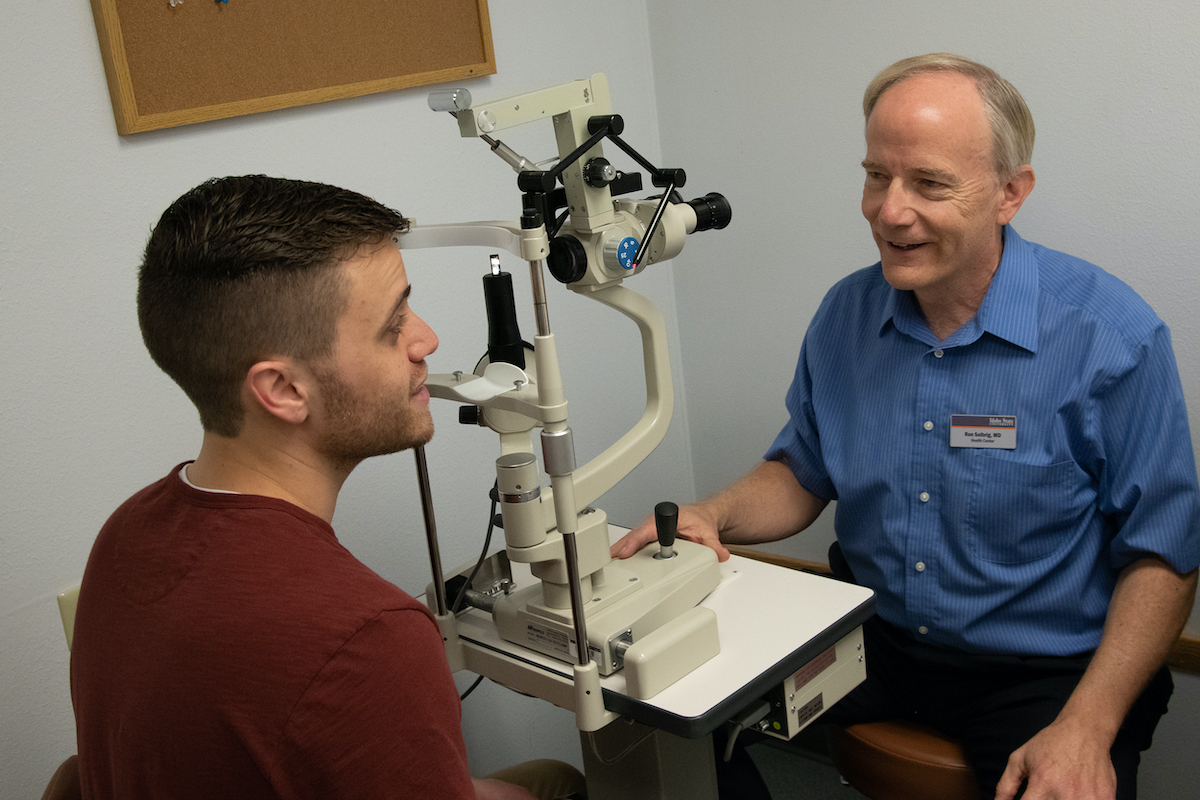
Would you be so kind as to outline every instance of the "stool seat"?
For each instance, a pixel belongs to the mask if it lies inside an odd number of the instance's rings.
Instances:
[[[927,726],[902,720],[858,724],[836,729],[830,733],[830,750],[835,767],[849,784],[872,800],[979,800],[980,796],[975,774],[960,743]]]
[[[70,755],[57,769],[46,788],[41,800],[82,800],[81,783],[77,755]]]

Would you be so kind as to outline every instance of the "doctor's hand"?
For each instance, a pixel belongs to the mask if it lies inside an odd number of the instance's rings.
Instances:
[[[731,554],[720,542],[715,518],[708,511],[703,504],[692,504],[679,507],[677,537],[702,544],[714,550],[720,562],[727,561]],[[629,558],[649,543],[657,541],[657,532],[653,513],[610,547],[611,557],[617,559]]]
[[[1058,720],[1041,731],[1009,757],[1006,769],[997,786],[995,800],[1009,800],[1016,796],[1022,782],[1027,782],[1024,800],[1043,800],[1048,799],[1111,800],[1116,794],[1116,776],[1110,756],[1111,742],[1106,743],[1096,731],[1073,721]]]

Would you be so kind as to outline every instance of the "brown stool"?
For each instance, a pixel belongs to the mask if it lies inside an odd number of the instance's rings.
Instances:
[[[959,742],[942,735],[930,727],[907,721],[896,720],[858,724],[833,730],[830,735],[830,748],[833,762],[845,781],[872,800],[979,800],[980,796],[975,774]]]
[[[77,755],[72,755],[61,764],[52,777],[43,795],[41,800],[82,800],[81,785]]]

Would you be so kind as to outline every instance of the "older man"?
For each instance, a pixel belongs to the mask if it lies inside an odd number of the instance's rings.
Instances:
[[[1032,118],[1018,92],[990,69],[958,56],[934,54],[898,62],[875,77],[864,97],[867,148],[862,208],[880,252],[880,263],[845,278],[829,292],[808,329],[787,403],[791,417],[760,465],[724,492],[680,511],[679,535],[709,544],[725,557],[724,544],[779,540],[807,527],[831,500],[837,500],[836,531],[847,574],[877,592],[878,617],[868,629],[868,680],[828,716],[849,722],[905,715],[963,738],[987,797],[1012,798],[1026,785],[1024,797],[1134,797],[1137,765],[1172,690],[1164,660],[1193,603],[1200,560],[1200,504],[1186,413],[1168,330],[1131,289],[1091,264],[1022,240],[1009,224],[1034,186]],[[654,535],[645,524],[614,546],[614,555],[626,556]]]

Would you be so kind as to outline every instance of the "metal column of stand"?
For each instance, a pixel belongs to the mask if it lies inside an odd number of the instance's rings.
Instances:
[[[435,589],[436,605],[435,613],[440,616],[446,616],[449,610],[440,556],[427,462],[423,444],[413,448],[418,478],[418,484],[426,532],[427,542],[433,579],[432,583]]]
[[[589,800],[718,800],[712,735],[694,739],[688,739],[622,718],[593,733],[580,732]]]

